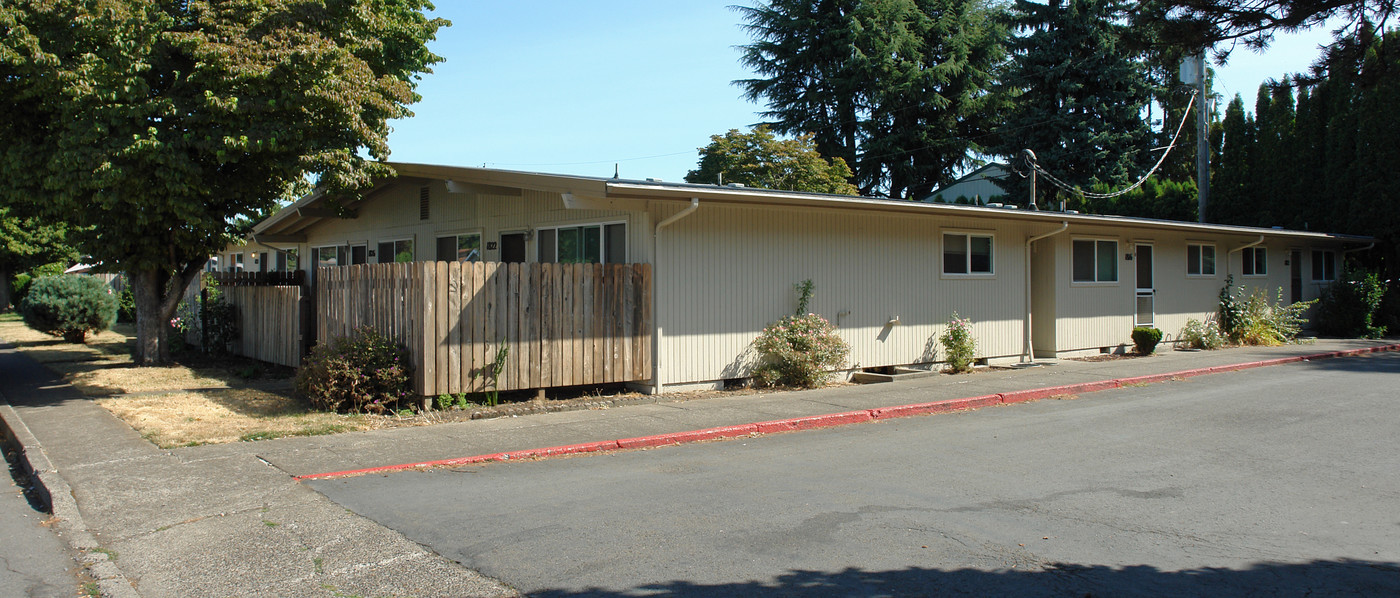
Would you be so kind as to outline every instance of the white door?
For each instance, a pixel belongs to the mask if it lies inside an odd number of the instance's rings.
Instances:
[[[1153,246],[1149,244],[1135,244],[1136,296],[1136,309],[1135,324],[1139,326],[1152,326],[1154,322],[1155,300],[1155,295],[1153,257]]]

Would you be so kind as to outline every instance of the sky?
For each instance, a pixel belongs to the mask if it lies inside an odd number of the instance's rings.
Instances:
[[[392,122],[391,161],[498,168],[534,172],[611,177],[616,166],[622,178],[679,181],[698,161],[698,149],[708,144],[710,136],[761,122],[763,106],[746,100],[732,81],[754,76],[739,63],[739,46],[751,41],[731,5],[744,0],[594,0],[586,3],[575,0],[437,0],[434,16],[449,19],[454,25],[440,30],[430,49],[445,59],[418,83],[422,100],[411,107],[416,116]],[[1227,101],[1239,92],[1250,110],[1260,82],[1306,69],[1319,55],[1318,46],[1332,38],[1327,30],[1315,30],[1298,35],[1279,36],[1264,55],[1239,46],[1224,67],[1217,66],[1216,91]]]

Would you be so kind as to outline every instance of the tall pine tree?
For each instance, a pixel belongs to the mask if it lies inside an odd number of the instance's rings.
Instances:
[[[995,119],[999,98],[987,92],[1005,55],[1002,46],[1003,30],[986,0],[824,0],[816,2],[773,0],[740,9],[755,41],[744,47],[743,62],[760,76],[738,82],[750,100],[766,102],[765,115],[774,131],[787,134],[813,133],[817,149],[823,156],[843,158],[852,168],[861,194],[919,198],[941,183],[951,182],[955,170],[968,164],[971,154],[981,149],[975,140],[986,135]]]
[[[1003,82],[1016,95],[1015,106],[1001,128],[992,153],[1013,158],[1026,148],[1036,152],[1041,166],[1069,184],[1086,189],[1096,184],[1120,185],[1143,175],[1151,156],[1153,134],[1142,113],[1152,98],[1145,63],[1122,43],[1127,29],[1121,24],[1125,4],[1117,0],[1052,0],[1047,4],[1015,0],[1009,21],[1020,34],[1011,44],[1014,60]],[[1049,184],[1037,186],[1041,205],[1055,205],[1063,191]],[[1013,197],[1027,197],[1024,188],[1013,182],[1008,191]],[[1067,207],[1084,208],[1072,197]]]

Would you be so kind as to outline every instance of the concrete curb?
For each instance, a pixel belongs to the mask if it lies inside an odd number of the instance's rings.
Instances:
[[[0,392],[0,430],[6,439],[19,447],[21,466],[36,483],[40,495],[49,507],[63,536],[78,555],[77,559],[97,581],[100,592],[105,598],[140,598],[131,583],[107,554],[99,550],[100,546],[84,522],[68,482],[52,464],[43,448],[5,396]]]
[[[768,421],[641,437],[480,455],[442,460],[294,476],[299,482],[411,470],[479,464],[493,462],[685,444],[709,440],[823,428],[948,412],[974,410],[986,407],[1108,390],[1127,386],[1153,384],[1199,376],[1307,361],[1354,356],[1378,352],[1400,351],[1400,343],[1372,347],[1258,361],[1134,377],[1025,390],[933,402]]]

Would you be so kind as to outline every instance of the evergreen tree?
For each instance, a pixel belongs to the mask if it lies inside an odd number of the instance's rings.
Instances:
[[[1245,224],[1247,215],[1254,210],[1253,202],[1256,195],[1253,170],[1254,154],[1254,121],[1245,111],[1242,98],[1237,94],[1226,109],[1222,126],[1222,141],[1219,157],[1214,166],[1207,218],[1209,222],[1229,224]]]
[[[1131,55],[1122,42],[1126,29],[1120,23],[1125,5],[1117,0],[1052,0],[1047,4],[1016,0],[1010,15],[1011,25],[1022,34],[1011,42],[1014,59],[1004,81],[1016,97],[1015,106],[1001,128],[992,153],[1013,158],[1027,147],[1036,153],[1042,167],[1070,185],[1086,189],[1096,184],[1121,185],[1142,176],[1151,158],[1152,132],[1142,114],[1151,98],[1146,66],[1139,56]],[[1056,205],[1063,191],[1048,183],[1037,188],[1039,205]],[[1007,190],[1011,197],[1027,197],[1023,181],[1011,178]],[[1067,207],[1084,208],[1072,195]]]
[[[921,196],[945,182],[980,149],[974,140],[986,134],[996,115],[999,97],[986,93],[1004,56],[1002,28],[985,0],[829,0],[814,2],[776,0],[739,8],[755,41],[744,47],[743,63],[757,72],[759,78],[737,81],[749,99],[768,104],[764,114],[775,131],[786,134],[811,133],[820,154],[845,160],[854,170],[855,182],[862,194],[909,198]]]

